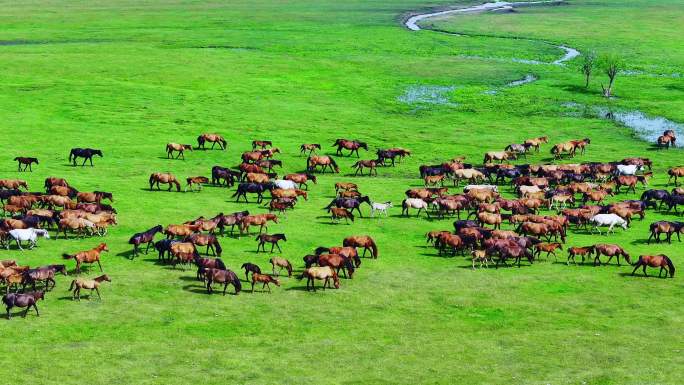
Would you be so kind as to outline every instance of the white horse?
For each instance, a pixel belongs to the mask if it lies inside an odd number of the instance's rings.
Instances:
[[[498,193],[498,186],[494,185],[483,184],[479,185],[472,185],[472,184],[464,187],[463,191],[466,193],[471,190],[476,189],[486,190],[490,190]]]
[[[417,217],[419,216],[422,209],[424,209],[429,219],[428,204],[421,199],[417,198],[406,198],[402,203],[402,215],[406,214],[408,217],[409,213],[409,208],[413,208],[418,209]]]
[[[380,213],[381,214],[385,213],[383,214],[387,217],[388,216],[388,212],[387,210],[392,207],[393,207],[391,202],[387,202],[383,203],[372,202],[371,205],[371,217],[374,217],[376,211]]]
[[[297,188],[297,186],[295,182],[288,180],[275,180],[274,183],[277,188],[282,189],[288,190]]]
[[[9,235],[15,240],[17,245],[19,249],[23,251],[20,242],[23,241],[29,241],[29,250],[36,246],[36,241],[39,236],[44,237],[48,240],[50,238],[47,230],[41,229],[29,228],[27,229],[16,229],[9,231]],[[6,246],[9,250],[9,241]]]
[[[598,214],[594,216],[588,221],[593,225],[591,232],[592,234],[595,229],[601,234],[599,226],[609,226],[607,233],[611,233],[616,225],[621,226],[625,230],[627,230],[627,221],[615,214]]]
[[[638,171],[642,171],[644,168],[643,166],[618,164],[616,167],[616,171],[618,175],[627,175],[631,176],[635,175]]]

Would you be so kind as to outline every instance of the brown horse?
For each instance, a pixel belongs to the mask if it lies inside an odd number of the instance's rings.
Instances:
[[[243,217],[240,222],[240,232],[241,234],[245,233],[249,234],[249,226],[260,226],[259,233],[261,233],[264,229],[268,230],[267,222],[271,221],[278,224],[278,217],[274,214],[269,213],[267,214],[247,215]]]
[[[321,145],[319,144],[315,144],[311,143],[313,144],[302,144],[300,147],[300,154],[305,154],[308,150],[308,155],[311,155],[312,153],[316,153],[316,150],[320,150],[321,149]]]
[[[324,280],[323,291],[330,285],[331,278],[336,289],[340,289],[340,283],[339,278],[335,270],[329,266],[322,267],[312,267],[305,269],[303,273],[299,278],[299,281],[305,277],[307,278],[307,285],[306,287],[307,291],[311,290],[316,291],[315,280]]]
[[[444,187],[444,181],[446,176],[443,174],[439,175],[426,175],[424,178],[424,183],[425,187],[432,186],[437,186],[437,183]]]
[[[631,263],[629,254],[621,247],[617,245],[613,244],[598,244],[594,246],[595,254],[595,258],[594,265],[601,265],[600,256],[604,255],[609,257],[608,261],[605,262],[606,265],[609,264],[613,257],[616,257],[617,261],[617,265],[620,266],[620,255],[624,258],[627,263]]]
[[[671,147],[676,147],[676,137],[672,135],[662,135],[657,138],[657,143],[658,147],[668,149]]]
[[[21,172],[25,172],[28,168],[29,172],[32,172],[32,167],[30,166],[34,163],[39,165],[39,162],[37,158],[33,157],[15,157],[14,160],[18,162],[18,171]],[[24,166],[22,169],[22,165]]]
[[[111,278],[105,274],[90,280],[86,279],[78,278],[72,281],[70,286],[69,291],[73,291],[72,299],[79,300],[80,302],[80,291],[83,289],[89,289],[91,293],[91,297],[94,290],[97,294],[99,299],[101,300],[100,292],[99,291],[99,287],[102,282],[111,282]],[[90,299],[90,296],[87,298]]]
[[[333,158],[329,156],[324,156],[315,155],[307,157],[307,172],[316,172],[317,167],[321,166],[321,172],[325,173],[325,171],[328,167],[334,173],[339,173],[340,171],[338,166]]]
[[[678,186],[678,178],[684,177],[684,166],[680,166],[682,167],[674,167],[669,169],[668,172],[669,177],[668,182],[668,186],[674,177],[674,181],[675,187]]]
[[[336,182],[335,185],[335,190],[337,194],[340,191],[358,191],[358,185],[354,183],[348,182]]]
[[[217,134],[203,133],[197,139],[198,145],[198,149],[206,149],[205,144],[207,142],[211,142],[212,144],[211,150],[218,142],[220,150],[226,150],[227,146],[227,141],[221,136]]]
[[[660,221],[650,224],[650,231],[651,233],[646,244],[650,244],[651,239],[655,239],[657,243],[660,243],[660,234],[666,234],[666,239],[668,243],[672,243],[671,242],[672,235],[676,233],[679,241],[681,242],[680,233],[684,233],[684,222],[678,222]]]
[[[271,192],[272,197],[277,199],[284,198],[296,198],[302,196],[304,200],[308,200],[308,194],[306,191],[297,189],[291,190],[293,189],[272,189]]]
[[[186,186],[184,191],[187,192],[189,188],[192,191],[196,191],[198,192],[202,190],[203,184],[208,184],[210,180],[206,177],[202,176],[196,176],[194,177],[190,177],[186,178]],[[197,189],[196,189],[192,186],[197,186]]]
[[[170,254],[173,258],[172,263],[174,270],[179,263],[182,266],[186,264],[190,264],[195,261],[196,258],[199,258],[199,253],[198,253],[194,244],[190,242],[177,242],[171,244],[170,249]]]
[[[168,158],[173,158],[173,153],[174,151],[178,152],[178,154],[175,158],[176,160],[177,159],[181,156],[183,160],[185,160],[184,153],[185,150],[188,150],[192,152],[192,145],[188,144],[169,143],[166,145],[167,157]]]
[[[562,244],[557,242],[547,243],[548,242],[544,242],[534,245],[535,252],[534,255],[538,260],[542,252],[546,252],[546,259],[549,255],[553,254],[556,261],[557,261],[557,256],[555,252],[558,249],[563,250]]]
[[[246,163],[253,163],[262,159],[264,156],[263,152],[259,151],[247,151],[249,152],[244,152],[241,156],[242,161]]]
[[[61,232],[63,232],[65,239],[67,236],[67,230],[70,230],[72,232],[76,232],[78,236],[84,237],[87,232],[89,235],[93,235],[95,233],[96,229],[95,223],[84,218],[70,217],[59,219],[55,237],[56,240]]]
[[[269,259],[269,263],[271,263],[272,267],[273,275],[278,276],[281,270],[285,268],[288,273],[288,277],[292,276],[293,267],[289,260],[281,257],[273,257]],[[278,271],[276,273],[276,267],[278,267]]]
[[[505,160],[507,162],[510,160],[515,160],[517,155],[513,152],[505,151],[490,151],[485,153],[483,163],[492,163],[493,161],[497,161],[502,164]]]
[[[95,203],[100,204],[103,199],[107,199],[111,202],[113,202],[113,194],[109,192],[99,191],[92,192],[79,192],[76,194],[77,202],[91,203]]]
[[[233,271],[226,269],[220,269],[210,268],[205,270],[205,274],[207,282],[207,291],[210,295],[213,291],[212,285],[214,282],[219,283],[224,285],[223,291],[223,295],[225,296],[228,284],[232,284],[235,290],[235,295],[238,295],[242,288],[241,281]]]
[[[355,152],[359,158],[359,148],[363,149],[368,150],[368,147],[366,143],[361,141],[344,139],[337,139],[332,146],[337,148],[336,154],[342,156],[342,149],[350,150],[349,157]]]
[[[317,262],[319,266],[330,266],[335,270],[338,275],[341,269],[345,277],[352,279],[355,269],[351,259],[345,257],[338,254],[320,254],[318,258]]]
[[[340,218],[344,218],[346,224],[350,220],[354,223],[354,216],[352,212],[345,208],[340,208],[332,207],[327,210],[331,213],[331,218],[333,222],[339,222]]]
[[[641,182],[643,186],[647,186],[647,179],[653,174],[648,172],[648,175],[637,175],[639,176],[631,175],[620,175],[615,178],[616,188],[616,192],[619,193],[620,191],[620,187],[625,186],[627,187],[627,193],[631,189],[636,194],[636,188],[637,182]]]
[[[494,229],[500,229],[502,221],[502,218],[500,214],[484,212],[479,212],[477,215],[477,219],[481,226],[484,226],[485,224],[492,225]]]
[[[272,141],[262,140],[253,140],[252,143],[252,148],[255,149],[258,147],[262,149],[264,149],[267,147],[272,147]]]
[[[167,240],[176,237],[186,237],[194,233],[199,231],[202,225],[198,223],[199,224],[183,224],[179,225],[171,224],[166,227],[163,233],[167,236]]]
[[[66,266],[64,265],[49,265],[47,266],[25,270],[22,274],[22,291],[25,291],[27,285],[31,284],[34,291],[36,290],[36,283],[45,281],[45,290],[50,291],[50,284],[51,282],[54,289],[56,283],[54,279],[56,273],[60,273],[65,276],[67,275]]]
[[[536,152],[539,152],[540,146],[543,143],[548,143],[548,137],[546,136],[541,136],[543,137],[539,137],[525,140],[522,144],[529,148],[534,147]]]
[[[376,244],[374,240],[370,236],[364,235],[358,236],[349,236],[343,240],[343,247],[353,247],[357,248],[362,247],[364,248],[363,255],[361,255],[365,257],[366,251],[370,250],[372,259],[376,259],[378,256],[378,249]]]
[[[284,177],[285,180],[289,180],[293,182],[298,184],[300,188],[304,188],[308,190],[307,182],[310,180],[315,184],[317,184],[317,179],[315,175],[308,173],[303,173],[301,174],[289,174]]]
[[[196,246],[206,246],[206,255],[209,255],[209,250],[212,250],[213,255],[220,257],[222,253],[222,249],[219,242],[217,237],[212,234],[205,234],[193,233],[185,238],[183,242],[188,242],[192,243]]]
[[[554,159],[561,159],[563,153],[567,153],[571,158],[575,156],[576,151],[577,147],[573,140],[567,142],[559,143],[554,145],[551,150],[551,154],[554,155]]]
[[[28,191],[28,186],[26,181],[18,179],[0,179],[0,189],[17,189],[22,188],[22,187]]]
[[[673,279],[675,272],[675,267],[671,259],[667,256],[663,254],[652,256],[654,255],[641,255],[638,260],[632,273],[633,276],[639,267],[642,267],[644,275],[647,276],[646,269],[647,266],[658,268],[660,266],[659,277],[661,277],[664,270],[665,272],[665,278],[667,278],[668,272]]]
[[[37,309],[36,302],[41,299],[44,299],[44,291],[32,291],[34,292],[23,293],[25,294],[13,293],[9,293],[3,296],[2,300],[6,307],[7,318],[11,319],[10,311],[13,307],[17,307],[26,308],[22,316],[24,319],[32,306],[35,310],[37,316],[39,316],[38,307]]]
[[[265,274],[253,273],[252,276],[252,283],[251,292],[254,293],[254,286],[257,282],[262,283],[262,292],[265,287],[268,287],[268,292],[271,293],[270,283],[274,283],[276,286],[280,286],[279,280],[269,275]]]
[[[589,138],[585,138],[583,139],[577,140],[573,140],[572,139],[571,144],[572,142],[575,148],[573,152],[573,156],[579,148],[581,154],[583,155],[585,152],[586,147],[592,142]]]
[[[364,175],[363,171],[366,167],[369,171],[368,176],[372,176],[374,172],[377,177],[378,173],[377,168],[379,163],[378,160],[359,160],[351,167],[356,169],[354,175],[360,174],[362,176]]]
[[[150,175],[149,181],[150,189],[151,191],[156,183],[156,185],[158,190],[160,190],[160,183],[169,185],[168,191],[170,191],[175,184],[177,192],[180,192],[181,185],[177,178],[173,174],[169,173],[154,173]]]
[[[98,265],[101,271],[103,271],[100,261],[100,254],[103,252],[110,252],[105,242],[101,244],[91,250],[83,251],[71,255],[65,253],[61,256],[65,259],[74,259],[76,262],[76,269],[77,273],[81,273],[81,264],[84,263],[91,264],[96,262]]]
[[[282,251],[278,243],[281,240],[285,242],[287,241],[285,234],[279,233],[277,234],[271,234],[273,235],[265,234],[260,234],[254,239],[259,242],[257,248],[257,254],[261,250],[265,252],[265,243],[271,243],[271,254],[276,246],[281,253]]]

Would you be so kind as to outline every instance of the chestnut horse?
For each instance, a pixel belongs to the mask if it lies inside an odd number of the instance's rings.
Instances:
[[[205,144],[207,142],[211,142],[212,144],[211,150],[218,142],[220,150],[226,150],[227,146],[227,141],[221,136],[217,134],[204,133],[197,137],[198,149],[206,149]]]
[[[609,264],[613,257],[616,257],[617,261],[617,265],[620,266],[620,256],[622,256],[629,265],[630,261],[630,257],[628,253],[621,247],[617,245],[613,244],[598,244],[594,246],[595,254],[595,258],[594,265],[601,265],[600,256],[604,255],[609,257],[608,261],[605,262],[606,265]]]
[[[647,266],[654,267],[660,267],[659,276],[660,278],[662,276],[662,272],[665,271],[665,278],[667,278],[668,272],[673,279],[675,272],[675,267],[671,259],[667,256],[663,254],[652,256],[654,255],[641,255],[638,260],[632,273],[633,276],[639,267],[642,267],[644,275],[647,276],[646,269]]]
[[[259,242],[257,248],[257,254],[261,250],[265,252],[265,243],[271,243],[271,249],[271,254],[276,246],[281,253],[282,251],[278,243],[280,240],[287,241],[285,234],[280,233],[271,235],[267,234],[260,234],[254,239]]]
[[[257,282],[262,283],[262,292],[265,287],[268,287],[268,292],[271,293],[270,283],[274,283],[276,286],[280,286],[279,280],[269,275],[256,273],[253,273],[252,276],[251,288],[251,292],[254,293],[254,286]]]
[[[240,222],[240,232],[241,234],[245,233],[249,234],[249,226],[260,226],[259,233],[261,233],[264,229],[268,230],[267,221],[273,221],[274,223],[278,223],[278,217],[274,214],[269,213],[267,214],[247,215],[243,217]]]
[[[74,259],[76,262],[76,269],[77,273],[81,273],[81,264],[84,263],[91,264],[97,262],[101,272],[103,270],[100,261],[100,254],[103,252],[110,252],[106,244],[107,243],[101,243],[96,247],[90,250],[82,251],[72,255],[64,253],[62,256],[65,259]]]
[[[366,143],[361,141],[344,139],[337,139],[331,147],[337,147],[337,152],[336,150],[337,155],[342,155],[342,149],[350,150],[349,157],[355,152],[359,158],[359,149],[361,148],[367,151],[368,147]]]
[[[18,179],[0,179],[0,189],[8,189],[12,190],[14,189],[18,189],[22,187],[28,191],[28,186],[26,181]]]
[[[321,172],[325,173],[325,169],[330,168],[331,172],[335,173],[339,173],[340,169],[333,158],[329,156],[322,156],[315,155],[307,157],[307,172],[314,172],[318,166],[322,166]]]
[[[253,140],[252,143],[252,148],[255,149],[258,147],[262,148],[260,149],[264,149],[267,147],[272,147],[272,141],[262,140]]]
[[[357,248],[362,247],[364,248],[363,255],[361,256],[365,257],[366,251],[369,250],[371,251],[371,257],[376,260],[378,256],[378,249],[376,244],[374,240],[370,236],[364,235],[358,236],[352,236],[348,237],[343,240],[343,247],[353,247]]]
[[[185,161],[184,152],[186,150],[192,151],[192,145],[188,144],[169,143],[166,145],[167,157],[168,158],[173,158],[173,153],[174,151],[178,152],[178,154],[175,158],[177,160],[180,156]]]
[[[194,177],[190,177],[186,178],[186,186],[184,191],[187,192],[189,188],[192,191],[196,191],[198,192],[202,190],[203,183],[204,184],[208,184],[210,180],[206,177],[202,176],[196,176]],[[196,189],[192,186],[197,186],[197,189]]]
[[[308,189],[307,181],[311,181],[315,184],[317,184],[317,180],[316,176],[310,173],[303,173],[301,174],[289,174],[284,177],[285,180],[288,180],[298,184],[300,188]]]
[[[99,287],[102,282],[111,282],[111,278],[105,274],[91,280],[79,278],[72,280],[69,291],[73,291],[72,299],[76,299],[80,301],[80,293],[81,289],[89,289],[92,295],[93,289],[97,294],[99,299],[101,300],[100,292],[99,291]],[[90,295],[88,298],[90,299]]]
[[[158,190],[160,190],[160,183],[169,185],[168,191],[171,191],[172,187],[175,185],[178,193],[180,190],[181,186],[178,180],[173,174],[169,173],[152,173],[149,179],[150,190],[153,190],[154,185],[156,184]]]

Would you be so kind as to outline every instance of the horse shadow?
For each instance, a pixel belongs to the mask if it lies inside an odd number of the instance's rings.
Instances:
[[[293,291],[310,292],[314,292],[312,291],[307,289],[306,285],[302,286],[301,286],[297,285],[299,286],[290,287],[283,289],[286,291]],[[317,290],[322,290],[322,288],[318,288]]]
[[[132,250],[128,250],[126,251],[120,252],[115,255],[118,256],[125,257],[126,259],[133,260],[134,258],[134,251]]]
[[[182,287],[183,290],[189,292],[197,294],[209,294],[207,291],[206,286],[202,286],[195,284],[190,284]],[[220,295],[222,292],[222,288],[219,292]],[[233,294],[228,292],[227,292],[227,294]]]

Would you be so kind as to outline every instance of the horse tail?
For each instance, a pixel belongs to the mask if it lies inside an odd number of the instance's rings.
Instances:
[[[74,288],[76,284],[76,280],[72,280],[72,281],[68,290],[68,291],[72,291]]]
[[[173,182],[175,185],[178,193],[179,191],[180,193],[181,186],[179,182],[177,181],[179,180],[174,180]]]
[[[227,268],[222,259],[218,258],[216,258],[216,264],[217,268],[222,270],[226,270]],[[244,264],[243,265],[244,267]]]
[[[220,256],[222,252],[222,248],[219,243],[217,238],[214,237],[214,240],[213,245],[214,245],[217,256]]]
[[[69,154],[69,157],[68,159],[71,163],[72,159],[72,155],[74,155],[74,150],[72,149]]]
[[[62,255],[63,259],[71,259],[75,258],[75,255],[71,255],[64,253]]]
[[[198,146],[199,146],[203,145],[205,141],[202,135],[201,135],[197,137]]]
[[[340,169],[339,168],[337,164],[333,158],[331,156],[330,159],[329,157],[330,161],[330,162],[332,166],[336,169]]]
[[[672,261],[668,256],[664,255],[663,256],[663,257],[668,265],[671,277],[673,278],[675,273],[675,267]]]
[[[288,272],[288,275],[291,276],[293,268],[292,265],[289,260],[287,260],[287,264],[286,268]]]
[[[370,245],[372,252],[373,257],[376,258],[378,257],[378,249],[376,244],[374,240],[369,238]]]

